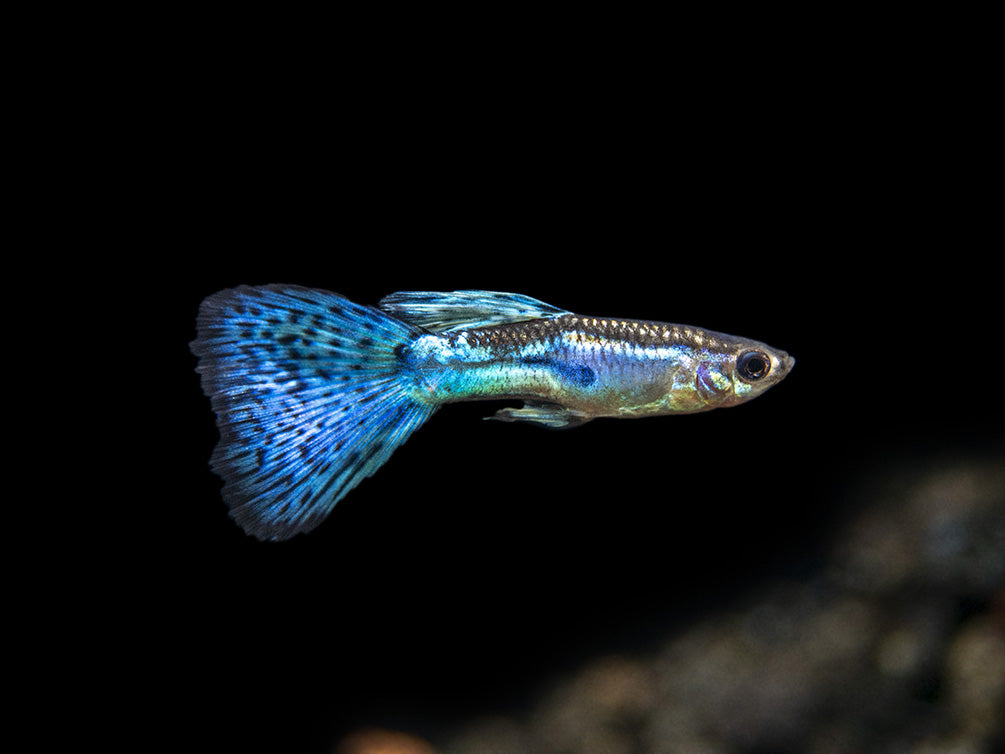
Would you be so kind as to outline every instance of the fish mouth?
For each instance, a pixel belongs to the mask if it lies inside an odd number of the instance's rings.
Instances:
[[[787,353],[782,351],[774,351],[772,361],[772,371],[774,374],[774,378],[773,382],[783,379],[792,369],[796,362],[795,358],[791,356]]]

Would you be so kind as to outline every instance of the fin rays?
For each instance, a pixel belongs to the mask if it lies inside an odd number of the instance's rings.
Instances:
[[[528,320],[561,316],[568,312],[525,295],[481,290],[460,290],[451,292],[427,292],[415,291],[397,292],[384,297],[379,304],[380,308],[395,317],[434,332],[447,332],[471,328],[514,323]]]
[[[380,467],[403,441],[435,411],[436,406],[417,402],[396,352],[420,331],[373,308],[357,305],[334,293],[289,286],[228,289],[206,299],[200,310],[197,339],[191,347],[200,359],[198,370],[217,415],[221,438],[211,460],[214,469],[224,480],[223,497],[243,530],[262,539],[285,539],[315,527],[347,492]]]

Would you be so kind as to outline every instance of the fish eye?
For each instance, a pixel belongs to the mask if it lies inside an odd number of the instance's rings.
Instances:
[[[759,380],[766,376],[770,370],[771,362],[770,358],[765,353],[755,350],[750,350],[740,354],[737,359],[737,371],[739,376],[744,380],[750,382]]]

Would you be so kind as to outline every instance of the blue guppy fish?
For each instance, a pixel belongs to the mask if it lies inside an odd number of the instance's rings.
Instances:
[[[683,325],[577,315],[523,295],[478,290],[392,293],[374,307],[357,304],[336,293],[290,285],[227,289],[204,299],[197,318],[197,339],[191,344],[205,391],[216,413],[221,437],[210,462],[224,482],[222,494],[235,521],[248,533],[264,540],[283,540],[316,527],[342,497],[381,466],[401,444],[443,404],[477,399],[522,398],[523,407],[503,408],[493,418],[558,428],[578,425],[598,417],[637,417],[698,412],[746,402],[782,380],[795,364],[788,354],[759,342]]]

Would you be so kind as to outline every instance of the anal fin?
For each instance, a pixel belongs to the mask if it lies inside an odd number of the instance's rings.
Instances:
[[[557,404],[544,402],[526,401],[523,407],[499,409],[495,415],[485,418],[509,422],[524,422],[537,424],[554,429],[565,429],[583,424],[593,418],[583,412],[572,410]]]

